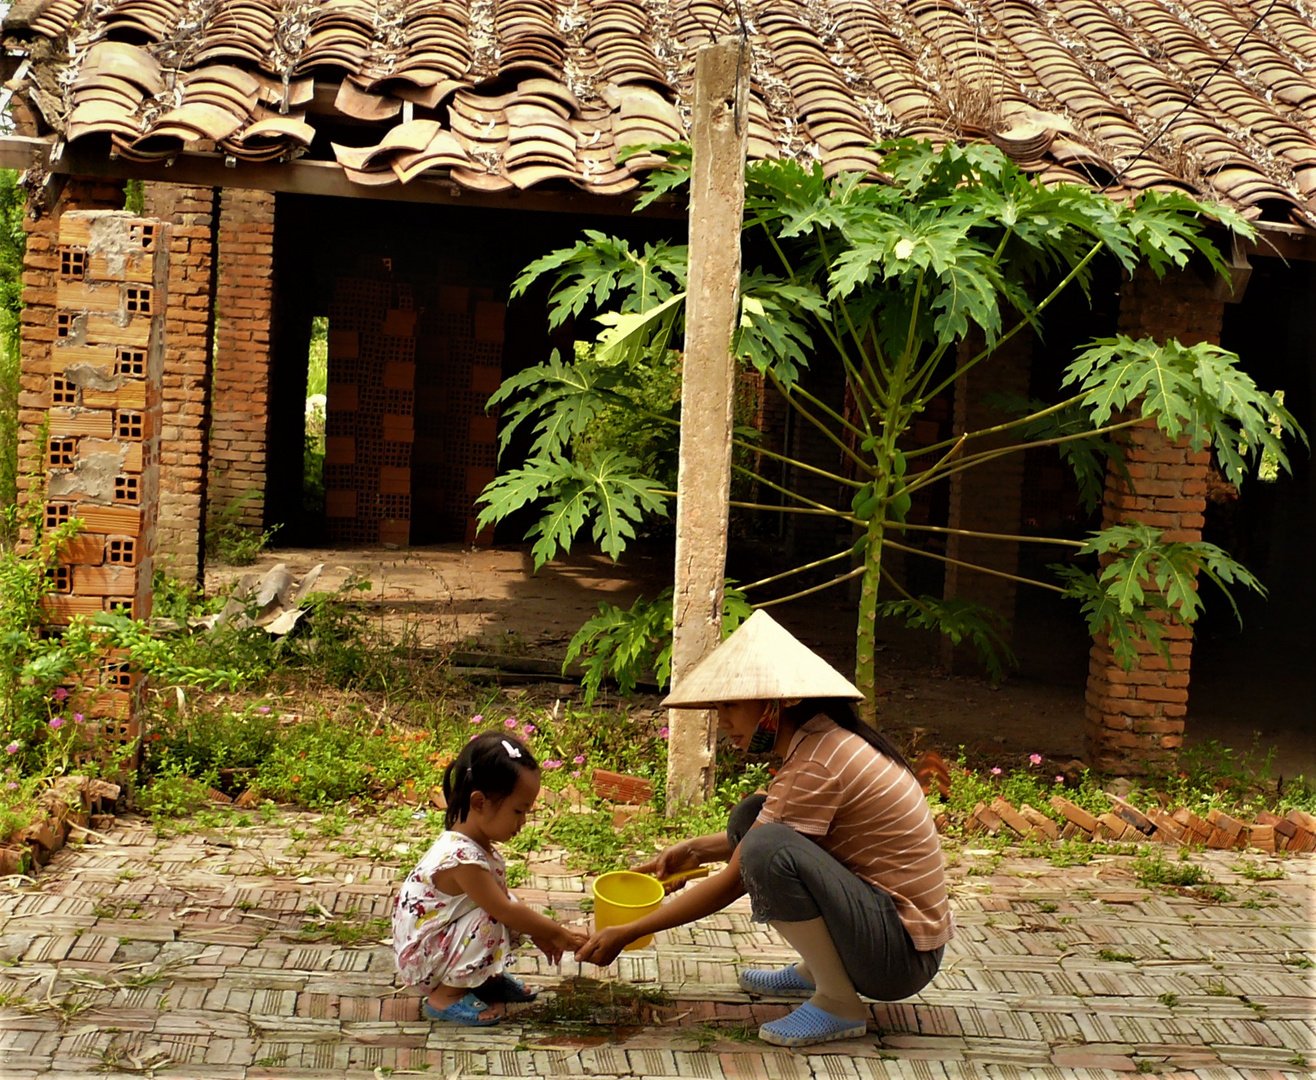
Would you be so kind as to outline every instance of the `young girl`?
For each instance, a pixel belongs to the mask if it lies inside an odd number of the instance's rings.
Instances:
[[[423,1010],[426,1017],[462,1025],[483,1026],[498,1023],[499,1016],[489,1005],[533,1000],[534,994],[504,970],[521,935],[528,935],[550,960],[557,963],[564,952],[576,949],[586,941],[586,932],[566,928],[516,901],[507,890],[505,862],[494,847],[518,834],[541,788],[539,766],[526,745],[514,737],[488,731],[469,742],[444,773],[443,788],[446,801],[445,829],[403,884],[394,906],[393,937],[400,975],[406,984],[430,989]]]

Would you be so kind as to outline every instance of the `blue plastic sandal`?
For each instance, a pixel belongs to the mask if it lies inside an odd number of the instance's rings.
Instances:
[[[538,991],[529,989],[524,982],[505,972],[490,978],[473,992],[480,998],[490,1004],[505,1003],[525,1003],[534,1001],[538,996]]]
[[[502,1018],[480,1019],[480,1014],[489,1011],[489,1005],[472,993],[467,993],[463,998],[444,1009],[440,1010],[431,1005],[428,1000],[424,1002],[422,1012],[425,1017],[432,1020],[438,1020],[462,1026],[492,1026],[498,1024]]]
[[[742,969],[738,974],[738,986],[749,994],[793,998],[808,998],[815,992],[815,987],[804,979],[793,965],[778,969]]]
[[[766,1042],[781,1046],[804,1046],[836,1040],[863,1037],[867,1032],[866,1021],[840,1018],[806,1002],[784,1018],[761,1025],[759,1029],[759,1038]]]

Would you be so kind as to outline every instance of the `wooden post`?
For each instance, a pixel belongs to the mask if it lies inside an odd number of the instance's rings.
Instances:
[[[730,346],[737,318],[749,82],[747,48],[737,39],[727,38],[701,48],[697,54],[692,129],[693,162],[689,211],[689,278],[682,391],[682,416],[678,484],[672,686],[719,642],[728,526],[735,368]],[[711,711],[672,709],[669,719],[668,808],[705,800],[713,792],[715,723]]]

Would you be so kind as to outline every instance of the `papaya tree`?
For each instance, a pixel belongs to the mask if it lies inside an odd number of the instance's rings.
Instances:
[[[883,178],[824,174],[789,160],[753,163],[746,172],[745,249],[771,253],[741,275],[741,321],[732,349],[835,447],[837,468],[790,460],[738,432],[737,447],[827,479],[850,498],[831,506],[754,471],[755,456],[738,458],[735,470],[778,494],[784,505],[762,508],[833,517],[853,527],[854,544],[799,568],[742,587],[747,594],[794,573],[835,563],[855,565],[820,588],[859,577],[854,681],[872,702],[876,619],[893,616],[975,643],[996,675],[1008,661],[990,612],[962,599],[912,595],[883,566],[887,549],[920,554],[907,534],[955,530],[907,521],[912,496],[965,470],[1030,446],[1054,445],[1075,469],[1088,502],[1099,501],[1107,461],[1124,429],[1151,418],[1169,439],[1189,438],[1195,450],[1210,447],[1227,479],[1239,485],[1261,457],[1287,469],[1283,438],[1303,435],[1277,396],[1260,390],[1231,353],[1216,347],[1120,337],[1091,341],[1064,369],[1059,400],[1026,402],[1001,423],[913,450],[907,433],[932,400],[993,357],[1016,333],[1040,331],[1046,311],[1069,289],[1090,290],[1096,260],[1112,260],[1127,274],[1146,264],[1158,277],[1200,258],[1221,273],[1225,265],[1207,227],[1251,237],[1250,225],[1230,209],[1152,190],[1125,204],[1080,186],[1041,185],[991,146],[933,146],[905,141],[885,145]],[[503,411],[503,446],[524,423],[535,435],[526,463],[500,474],[480,495],[482,526],[529,505],[542,510],[531,530],[536,568],[585,531],[615,559],[646,515],[665,514],[674,494],[621,448],[576,454],[603,409],[631,409],[655,427],[680,424],[676,403],[657,409],[643,403],[645,369],[661,359],[678,366],[687,263],[684,245],[657,242],[641,247],[590,231],[577,244],[534,261],[515,283],[514,294],[551,275],[550,324],[593,315],[600,331],[570,359],[553,358],[508,379],[490,401]],[[1167,543],[1156,529],[1129,526],[1093,532],[1086,541],[1046,538],[1092,560],[1093,568],[1057,567],[1056,580],[1020,579],[1078,600],[1092,633],[1107,633],[1120,661],[1131,667],[1140,637],[1161,648],[1157,617],[1193,622],[1201,609],[1195,578],[1261,590],[1259,582],[1223,551],[1208,543]],[[572,652],[612,650],[619,665],[650,657],[627,632],[625,614],[607,610],[573,641]],[[688,168],[688,150],[666,146],[668,167],[653,175],[650,195],[678,188]],[[840,369],[847,389],[847,406],[810,387],[822,364]],[[1013,444],[981,449],[985,436],[1012,433]],[[656,625],[652,605],[646,605],[643,626]]]

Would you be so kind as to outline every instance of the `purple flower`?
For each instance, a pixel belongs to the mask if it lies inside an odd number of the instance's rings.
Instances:
[[[561,768],[564,763],[560,760],[556,759],[547,759],[542,764],[542,768],[546,770],[555,770]]]
[[[6,752],[10,754],[15,754],[20,748],[20,744],[16,741],[6,745]]]
[[[482,714],[476,714],[471,718],[470,723],[474,725],[483,723],[484,718]]]
[[[63,726],[65,722],[62,717],[55,717],[49,721],[49,725],[53,730],[57,730]]]
[[[69,694],[67,689],[63,687],[57,687],[55,690],[53,695],[56,701],[63,701],[68,698]]]
[[[523,725],[522,731],[528,736],[537,730],[536,726],[530,723],[527,723]]]
[[[508,728],[513,728],[517,726],[517,720],[513,717],[508,717],[504,722],[504,726]]]
[[[581,765],[585,763],[586,759],[585,755],[580,754],[573,757],[573,762],[578,765]]]
[[[1029,760],[1032,765],[1036,766],[1042,764],[1042,755],[1035,753],[1029,755]]]
[[[993,767],[990,771],[992,776],[998,776],[1002,774],[1002,769],[999,767]]]
[[[659,737],[663,739],[667,739],[669,737],[670,731],[669,727],[665,726],[659,730]]]
[[[570,773],[572,778],[577,778],[581,776],[581,772],[579,770],[575,770]]]
[[[18,789],[19,785],[18,783],[13,781],[6,782],[6,788],[9,790],[14,790]]]
[[[262,705],[257,708],[257,712],[263,714],[268,714],[271,710],[270,706]]]
[[[80,713],[74,713],[73,719],[75,724],[80,724],[84,721],[85,717]]]

